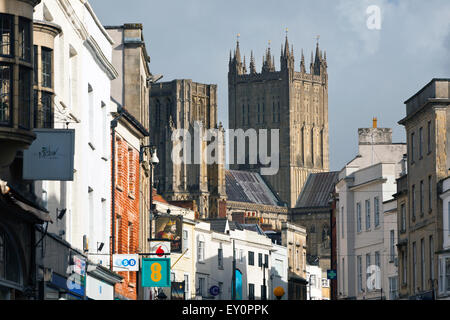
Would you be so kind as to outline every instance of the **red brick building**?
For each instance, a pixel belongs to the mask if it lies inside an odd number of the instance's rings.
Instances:
[[[137,120],[126,111],[121,109],[122,116],[117,123],[112,135],[113,149],[112,174],[113,172],[113,195],[112,216],[113,222],[111,225],[112,239],[111,246],[114,246],[112,252],[116,254],[134,254],[139,253],[140,208],[139,161],[139,152],[142,139],[149,134]],[[138,296],[137,287],[138,289],[138,272],[117,272],[124,278],[123,281],[115,286],[115,297],[119,299],[126,299],[137,300]]]

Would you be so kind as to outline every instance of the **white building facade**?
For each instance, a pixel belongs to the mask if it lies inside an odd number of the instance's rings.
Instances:
[[[231,224],[225,218],[219,222],[200,222],[195,226],[196,238],[196,299],[232,300],[233,262],[233,245],[235,249],[236,268],[241,275],[237,277],[237,300],[261,300],[264,296],[264,288],[266,300],[274,296],[268,290],[273,290],[271,280],[273,273],[271,254],[274,250],[270,239],[261,232],[250,230]],[[279,268],[280,276],[277,284],[287,289],[287,261],[286,250],[277,248],[276,260],[281,261]],[[219,295],[213,295],[210,289],[216,285],[219,289]]]
[[[277,298],[274,294],[274,289],[278,287],[283,288],[284,294],[280,300],[288,300],[288,251],[286,247],[272,243],[271,258],[270,278],[269,291],[269,296],[271,300],[276,300]]]
[[[87,1],[43,0],[35,9],[34,19],[48,22],[59,26],[63,30],[55,39],[53,56],[54,62],[54,128],[59,129],[66,128],[75,129],[74,181],[45,181],[36,183],[36,194],[42,198],[56,222],[48,230],[60,236],[78,250],[88,249],[89,253],[109,254],[111,187],[111,180],[103,178],[111,175],[110,155],[111,151],[110,134],[110,82],[118,75],[111,63],[112,49],[112,40],[104,29]],[[109,267],[109,259],[102,258],[93,261]],[[66,209],[66,214],[60,219],[56,218],[61,209]],[[102,251],[97,251],[99,243],[104,243]]]
[[[51,271],[51,277],[43,281],[49,286],[58,287],[55,297],[71,289],[64,285],[66,279],[73,276],[74,250],[78,253],[78,257],[87,264],[83,272],[87,282],[77,292],[77,299],[82,298],[108,300],[113,299],[114,285],[123,279],[110,270],[111,199],[111,147],[110,136],[111,106],[111,81],[119,75],[111,63],[113,42],[86,0],[42,0],[35,8],[33,17],[39,27],[38,32],[50,28],[59,30],[53,40],[52,47],[47,47],[46,42],[35,38],[36,54],[35,61],[46,74],[51,70],[51,89],[52,101],[46,108],[51,110],[51,129],[71,129],[75,130],[74,159],[74,172],[72,181],[35,181],[34,192],[41,202],[50,213],[54,223],[48,226],[48,234],[58,239],[58,254],[71,253],[68,257],[61,256],[60,261],[52,257],[57,251],[45,250],[40,267]],[[60,270],[61,261],[67,266],[67,270]],[[44,85],[39,80],[38,91]],[[49,236],[42,242],[49,243]],[[47,52],[45,62],[43,53]]]
[[[438,261],[439,265],[438,270],[439,270],[438,287],[438,298],[444,300],[450,300],[450,177],[442,181],[442,192],[440,197],[443,202],[443,213],[442,211],[443,219],[443,249],[439,256]]]
[[[338,299],[389,299],[391,288],[394,293],[398,287],[393,284],[398,282],[396,276],[396,249],[397,229],[395,208],[389,206],[397,206],[390,202],[396,192],[395,179],[399,177],[401,170],[401,160],[406,151],[405,144],[392,144],[392,129],[371,128],[359,130],[359,154],[342,169],[339,176],[339,181],[336,186],[336,191],[339,195],[338,209],[336,229],[337,233],[338,291]]]
[[[321,300],[323,299],[322,292],[322,270],[321,268],[317,266],[307,265],[306,267],[307,279],[308,283],[307,290],[307,300]]]

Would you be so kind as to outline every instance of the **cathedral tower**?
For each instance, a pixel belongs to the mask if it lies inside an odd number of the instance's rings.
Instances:
[[[229,100],[229,129],[253,129],[280,129],[279,151],[280,157],[280,169],[276,175],[264,177],[279,196],[290,208],[295,206],[309,173],[329,172],[328,95],[328,80],[326,56],[320,49],[317,42],[315,57],[312,54],[309,74],[306,70],[304,56],[302,51],[299,71],[295,70],[294,48],[290,45],[286,34],[285,44],[281,47],[280,71],[276,71],[274,58],[271,56],[270,43],[263,58],[262,72],[257,74],[252,51],[250,65],[250,72],[247,73],[241,61],[241,49],[238,41],[233,55],[230,55],[228,78]],[[264,165],[237,164],[236,157],[230,166],[234,170],[257,170]]]
[[[224,165],[224,131],[221,124],[217,125],[217,86],[193,82],[194,81],[187,79],[169,81],[152,84],[150,97],[151,141],[157,148],[160,162],[154,171],[159,193],[163,195],[168,201],[195,201],[201,218],[215,218],[226,214],[225,201],[226,197]],[[216,157],[222,159],[219,163],[208,164],[204,161],[195,164],[194,158],[207,151],[208,144],[205,140],[199,143],[199,149],[196,149],[195,134],[195,126],[200,123],[202,135],[205,135],[207,130],[216,129],[221,138],[217,140],[219,146]],[[191,138],[191,163],[182,162],[178,163],[172,160],[172,153],[178,142],[172,141],[172,134],[176,129],[187,130]]]

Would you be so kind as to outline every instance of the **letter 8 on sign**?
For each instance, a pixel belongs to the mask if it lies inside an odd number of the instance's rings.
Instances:
[[[162,269],[161,264],[157,263],[153,263],[150,268],[152,272],[151,274],[151,278],[154,282],[158,282],[160,281],[162,277],[161,270]]]

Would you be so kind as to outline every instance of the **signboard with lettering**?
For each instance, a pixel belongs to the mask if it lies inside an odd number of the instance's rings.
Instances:
[[[171,271],[170,259],[152,258],[142,258],[142,287],[171,287]]]
[[[117,272],[118,271],[139,271],[139,255],[135,254],[114,254],[113,257],[113,271]]]
[[[43,180],[66,181],[73,181],[74,169],[74,157],[75,135],[75,129],[69,129],[65,130],[61,129],[35,129],[36,139],[27,150],[24,150],[23,163],[23,180]]]

